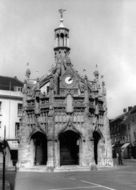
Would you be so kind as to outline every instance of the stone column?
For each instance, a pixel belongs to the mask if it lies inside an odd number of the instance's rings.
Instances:
[[[54,146],[55,146],[54,150],[55,154],[55,164],[54,162],[55,166],[55,167],[59,167],[60,165],[60,161],[59,148],[59,140],[57,139],[55,139]]]
[[[112,148],[110,134],[109,125],[109,121],[106,114],[105,113],[104,124],[104,129],[105,143],[105,165],[108,166],[113,166],[112,152]]]
[[[47,166],[49,169],[53,169],[54,167],[54,150],[53,145],[54,147],[54,141],[50,139],[49,138],[47,143],[48,149],[47,147],[48,151],[48,157]]]
[[[47,165],[48,169],[52,171],[53,170],[55,165],[54,161],[55,159],[54,160],[55,154],[54,150],[55,148],[54,140],[55,132],[54,116],[54,107],[53,109],[54,98],[53,87],[54,87],[53,83],[53,79],[51,79],[49,91],[49,97],[50,95],[49,102],[50,106],[49,107],[48,122],[48,129],[47,144],[48,157],[47,161]]]
[[[83,142],[81,138],[79,140],[79,165],[82,166],[83,154]]]
[[[30,132],[29,127],[27,123],[27,117],[25,114],[24,117],[23,116],[20,130],[20,140],[18,156],[19,158],[18,166],[20,169],[23,168],[27,168],[32,167],[33,164],[32,155],[31,145],[29,141],[29,134]]]
[[[85,97],[84,101],[85,107],[85,114],[87,117],[89,110],[89,96],[87,82],[87,76],[85,76],[85,84],[86,82],[85,91]]]
[[[51,115],[53,114],[49,115],[48,122],[48,136],[47,143],[48,157],[47,166],[50,168],[54,168],[55,164],[55,143],[54,139],[55,140],[54,136],[55,130],[54,132],[55,128],[54,123],[54,119]]]
[[[84,137],[82,140],[82,150],[81,155],[82,153],[81,160],[81,166],[87,166],[86,159],[87,154],[86,156],[87,151],[87,147],[86,140]]]

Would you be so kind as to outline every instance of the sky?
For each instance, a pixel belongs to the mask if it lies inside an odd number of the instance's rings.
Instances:
[[[70,29],[70,43],[71,51],[70,55],[71,61],[75,68],[82,75],[85,68],[89,79],[91,80],[97,63],[100,74],[104,75],[104,79],[106,83],[107,92],[108,118],[114,118],[123,113],[123,109],[128,107],[136,105],[136,62],[136,10],[136,0],[11,0],[0,0],[0,75],[7,76],[16,76],[23,81],[25,77],[25,73],[28,63],[32,73],[32,77],[42,76],[49,73],[51,66],[55,64],[54,57],[54,29],[58,27],[60,17],[58,11],[61,8],[68,10],[64,14],[64,25]]]

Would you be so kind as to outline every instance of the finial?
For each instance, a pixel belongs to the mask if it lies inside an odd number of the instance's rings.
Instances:
[[[83,72],[84,77],[86,74],[86,69],[84,67]]]
[[[36,79],[39,80],[39,71],[37,69],[36,74]]]
[[[61,24],[60,22],[60,27],[64,27],[63,24],[64,19],[63,18],[63,13],[67,10],[63,9],[60,9],[58,10],[60,14],[60,20]]]
[[[86,69],[83,69],[84,74],[86,71]]]
[[[29,63],[25,64],[27,65],[26,74],[26,78],[29,79],[30,77],[31,72],[29,68],[28,69]]]
[[[99,77],[98,65],[96,63],[96,70],[94,71],[94,75],[97,80]]]
[[[104,77],[104,75],[101,75],[101,79],[105,78]]]

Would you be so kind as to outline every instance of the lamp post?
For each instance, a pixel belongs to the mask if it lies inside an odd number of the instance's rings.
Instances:
[[[4,137],[3,141],[0,142],[0,147],[1,151],[3,154],[3,167],[2,180],[2,190],[5,190],[5,169],[6,155],[6,148],[7,144],[6,139],[6,128],[4,125]]]

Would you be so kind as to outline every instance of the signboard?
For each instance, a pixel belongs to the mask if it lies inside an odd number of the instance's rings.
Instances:
[[[19,145],[18,140],[8,140],[8,143],[10,150],[18,150],[18,143]]]

